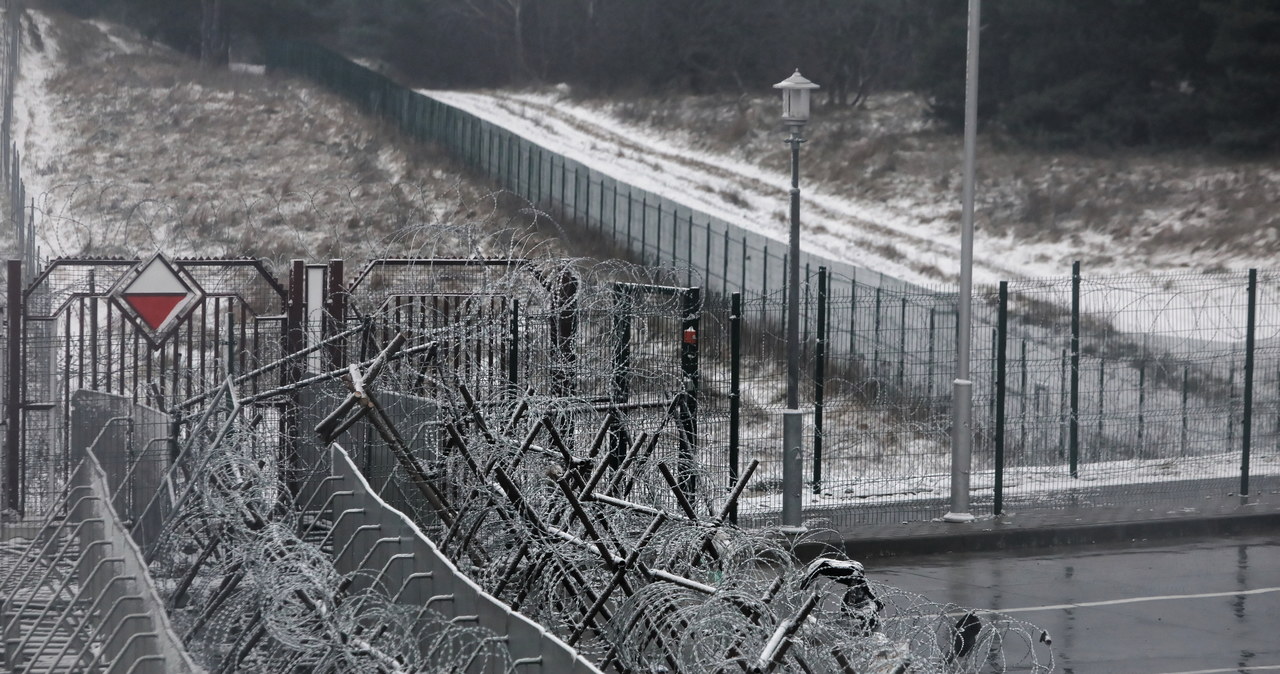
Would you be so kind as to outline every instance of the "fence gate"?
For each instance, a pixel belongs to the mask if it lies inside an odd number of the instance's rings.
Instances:
[[[611,438],[611,453],[618,460],[631,442],[628,431],[644,430],[655,438],[670,438],[674,447],[658,453],[674,455],[677,476],[685,493],[696,494],[695,467],[708,457],[698,457],[698,406],[700,379],[699,351],[702,305],[701,289],[694,287],[679,287],[632,283],[615,283],[612,287],[613,296],[610,344],[612,348],[611,407],[617,424]]]
[[[24,285],[20,261],[8,262],[8,380],[5,394],[5,508],[22,513],[43,510],[66,484],[71,472],[69,408],[72,392],[83,388],[122,396],[135,403],[166,410],[181,401],[204,392],[229,374],[245,372],[278,360],[284,352],[287,290],[259,259],[198,259],[170,261],[159,254],[148,260],[96,259],[56,259]],[[280,382],[263,380],[247,383],[244,390],[273,387]],[[125,461],[127,457],[102,456],[102,462]]]

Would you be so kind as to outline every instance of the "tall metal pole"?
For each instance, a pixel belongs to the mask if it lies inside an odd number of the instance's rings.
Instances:
[[[786,529],[797,529],[801,528],[802,494],[802,464],[803,418],[799,406],[800,349],[799,336],[800,266],[800,218],[799,159],[800,145],[804,142],[799,125],[790,125],[791,137],[786,141],[791,147],[790,227],[789,239],[787,309],[785,338],[786,342],[787,376],[786,409],[783,414],[784,453],[782,470],[783,474],[782,526]]]
[[[969,511],[969,492],[972,445],[972,382],[970,378],[970,360],[973,238],[974,180],[977,113],[980,13],[981,0],[969,0],[966,78],[961,257],[961,267],[957,317],[958,324],[956,377],[953,383],[952,470],[951,483],[951,510],[942,518],[949,522],[969,522],[975,518]]]
[[[23,323],[25,311],[23,300],[24,274],[22,261],[17,259],[7,260],[7,355],[8,359],[5,401],[5,476],[3,509],[24,514],[24,496],[22,489],[24,483],[21,441],[21,400],[25,378],[22,343]]]

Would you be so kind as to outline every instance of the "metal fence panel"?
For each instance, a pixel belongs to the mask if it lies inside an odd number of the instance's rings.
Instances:
[[[504,635],[514,664],[526,658],[540,658],[538,671],[549,672],[600,672],[597,668],[556,637],[486,593],[454,566],[408,517],[390,507],[378,496],[348,453],[336,443],[331,449],[331,465],[339,481],[326,483],[336,492],[352,492],[335,498],[335,511],[361,512],[343,523],[337,541],[361,528],[364,543],[349,546],[351,551],[340,568],[355,570],[355,551],[368,549],[375,537],[394,538],[413,557],[404,564],[390,566],[365,563],[363,569],[378,572],[382,584],[388,588],[405,588],[418,581],[414,590],[401,594],[398,600],[414,606],[432,606],[453,616],[454,621],[474,621]]]

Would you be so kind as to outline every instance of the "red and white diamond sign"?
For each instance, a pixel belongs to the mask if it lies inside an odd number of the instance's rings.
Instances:
[[[193,279],[177,270],[162,254],[157,254],[137,267],[118,284],[113,294],[122,307],[135,317],[153,343],[161,342],[169,330],[197,303],[203,298],[203,292]]]

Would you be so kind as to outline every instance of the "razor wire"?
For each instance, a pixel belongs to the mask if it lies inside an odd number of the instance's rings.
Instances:
[[[771,530],[738,530],[725,517],[749,482],[749,474],[730,490],[723,478],[690,457],[687,383],[680,380],[672,359],[654,358],[651,378],[636,381],[653,399],[619,404],[589,383],[612,376],[616,353],[590,354],[591,328],[578,324],[581,351],[574,352],[575,387],[548,377],[546,388],[526,381],[483,397],[472,394],[444,347],[432,351],[429,365],[387,357],[392,351],[428,338],[440,344],[477,340],[484,328],[465,324],[428,332],[384,307],[371,323],[396,339],[378,341],[386,367],[350,369],[345,392],[332,386],[311,403],[321,445],[340,438],[372,472],[368,478],[414,517],[456,564],[490,593],[522,611],[607,668],[630,671],[862,671],[874,666],[912,671],[976,671],[990,666],[1049,671],[1053,657],[1033,625],[995,614],[983,614],[976,646],[955,654],[953,608],[880,588],[877,592],[890,600],[868,629],[866,620],[802,581],[790,542]],[[595,306],[616,313],[617,295],[585,273],[575,280],[576,317],[590,316]],[[557,373],[565,356],[554,335],[536,349],[521,352],[534,370]],[[437,440],[414,452],[399,429],[433,427]],[[423,401],[415,409],[394,411],[388,403],[407,386]],[[524,282],[537,287],[553,274],[530,273]],[[530,323],[553,322],[559,312],[552,309]],[[504,380],[503,363],[494,363],[493,379]],[[662,329],[634,341],[663,340]]]
[[[278,440],[249,408],[237,405],[205,417],[205,423],[192,429],[183,454],[202,457],[182,488],[186,498],[175,501],[162,530],[149,541],[152,572],[163,592],[174,624],[195,658],[211,671],[285,671],[299,667],[348,672],[460,672],[473,662],[506,662],[496,634],[474,626],[456,624],[430,607],[407,607],[395,604],[387,589],[373,586],[351,591],[354,575],[338,573],[333,564],[333,550],[345,542],[332,540],[329,530],[295,506],[283,473],[277,470]],[[210,401],[217,408],[230,403],[225,394]]]

